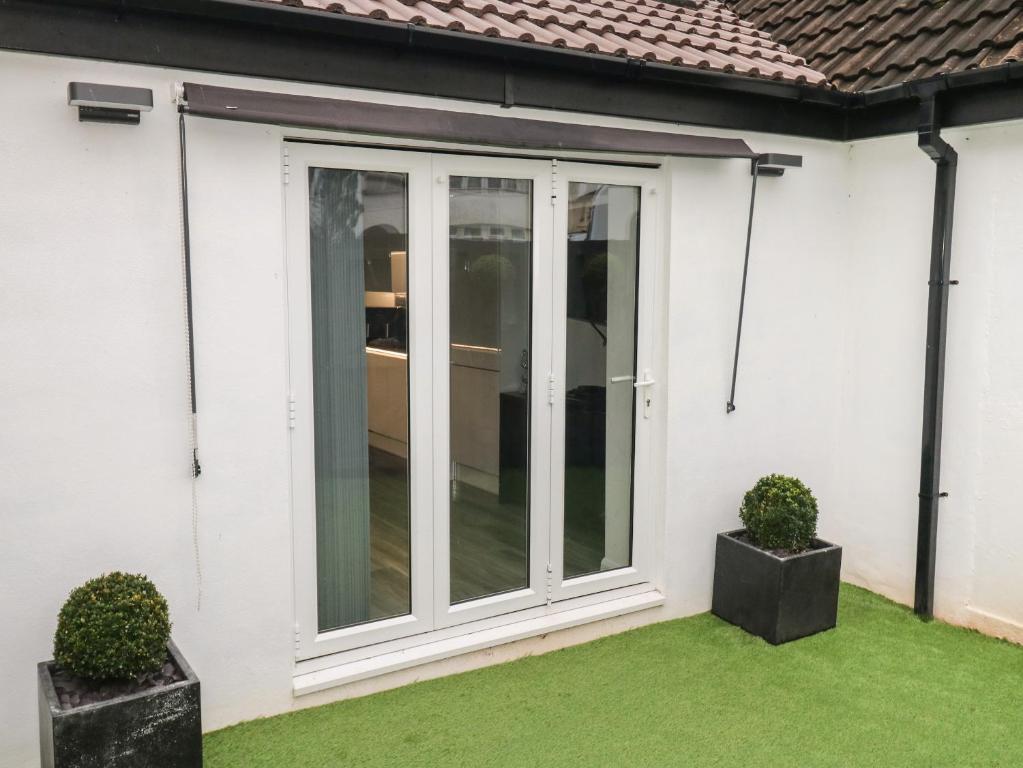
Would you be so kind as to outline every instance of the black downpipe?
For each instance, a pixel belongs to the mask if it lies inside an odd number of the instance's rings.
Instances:
[[[940,123],[936,100],[933,96],[921,102],[918,145],[936,164],[935,187],[929,279],[922,437],[916,572],[914,612],[927,620],[933,616],[935,567],[939,500],[946,495],[940,491],[940,474],[944,384],[949,287],[958,282],[949,280],[957,166],[957,152],[940,137]]]

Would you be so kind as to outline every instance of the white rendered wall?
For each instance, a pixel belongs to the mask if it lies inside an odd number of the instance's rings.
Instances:
[[[950,293],[941,486],[950,496],[940,502],[935,613],[942,618],[1023,642],[1023,591],[1019,589],[1023,552],[1023,517],[1017,512],[1023,481],[1023,318],[1018,297],[1023,267],[1023,122],[947,130],[943,134],[959,155],[951,277],[961,282]],[[927,290],[934,165],[915,145],[914,135],[857,142],[850,149],[851,266],[847,289],[854,298],[845,348],[846,392],[842,407],[842,444],[849,447],[839,483],[848,493],[837,521],[836,535],[846,548],[843,577],[911,605],[913,594]]]
[[[748,162],[674,159],[666,168],[665,316],[656,406],[661,452],[656,487],[665,607],[422,667],[296,700],[292,697],[293,623],[280,135],[275,127],[189,119],[189,140],[200,446],[204,472],[196,485],[202,590],[199,598],[193,540],[177,160],[177,114],[170,100],[171,85],[184,79],[245,87],[509,114],[494,107],[50,57],[0,53],[0,103],[15,104],[0,133],[0,352],[0,602],[5,620],[0,649],[0,767],[36,765],[35,662],[49,657],[56,613],[71,587],[111,568],[147,572],[169,598],[177,641],[202,679],[206,729],[571,644],[634,625],[705,611],[709,607],[715,532],[735,526],[740,495],[762,474],[776,470],[802,476],[821,501],[821,535],[846,545],[845,577],[907,601],[911,594],[932,168],[911,137],[847,145],[742,133],[755,149],[803,154],[806,167],[760,182],[736,413],[725,416],[750,184]],[[998,204],[993,212],[960,204],[954,264],[965,266],[968,236],[978,255],[953,297],[947,397],[963,404],[946,408],[946,488],[968,508],[942,518],[938,598],[946,615],[972,601],[991,613],[1023,619],[1021,597],[1004,583],[1014,568],[1014,466],[1020,443],[1006,412],[1023,415],[1010,399],[1023,365],[986,359],[1015,353],[1012,296],[1020,238],[1009,160],[1014,129],[972,131],[970,151],[961,147],[960,190]],[[152,87],[157,104],[138,127],[80,124],[64,97],[70,79]],[[553,119],[668,130],[666,125],[560,114]],[[986,563],[973,556],[975,541],[1005,554]],[[516,115],[545,117],[540,111],[515,109]],[[970,595],[954,580],[969,576]]]
[[[851,147],[848,218],[848,263],[843,280],[848,316],[841,352],[843,368],[840,439],[834,448],[843,456],[837,469],[843,493],[839,499],[835,538],[843,544],[843,577],[906,603],[912,603],[917,519],[928,271],[934,176],[934,164],[917,147],[915,134],[899,136]],[[875,157],[865,157],[865,147],[874,148]]]
[[[832,537],[838,493],[834,473],[842,368],[839,354],[845,322],[842,277],[846,258],[844,228],[846,152],[842,146],[773,137],[761,140],[776,151],[804,154],[804,167],[779,178],[759,179],[735,412],[726,415],[751,183],[749,164],[680,159],[673,162],[671,265],[669,288],[669,396],[664,544],[668,595],[673,615],[684,615],[709,609],[716,532],[739,527],[737,511],[743,493],[761,476],[775,471],[799,476],[815,491],[821,506],[820,535]]]
[[[268,126],[188,119],[200,445],[204,472],[197,484],[200,604],[193,542],[177,161],[177,114],[170,100],[171,85],[184,79],[346,97],[354,92],[76,60],[0,53],[0,98],[20,108],[6,117],[0,152],[6,182],[0,190],[3,367],[0,373],[0,418],[4,443],[0,474],[0,588],[10,631],[0,637],[0,766],[33,765],[37,758],[34,663],[49,656],[56,613],[70,588],[112,568],[147,572],[171,604],[175,638],[203,680],[204,726],[208,728],[562,646],[638,624],[708,609],[714,532],[734,525],[739,495],[759,474],[776,469],[802,475],[828,505],[831,480],[827,448],[834,440],[839,361],[831,350],[842,339],[838,271],[843,262],[842,240],[832,235],[842,223],[846,151],[836,144],[746,135],[757,149],[803,153],[806,169],[762,182],[737,414],[725,415],[750,181],[748,162],[676,161],[666,171],[671,264],[662,264],[668,301],[657,417],[670,471],[657,473],[666,607],[495,649],[296,700],[292,697],[293,619],[279,130]],[[152,87],[157,104],[138,127],[80,124],[64,97],[70,79]],[[367,93],[362,98],[423,104],[431,101]]]
[[[4,363],[0,370],[0,600],[5,618],[1,635],[0,766],[38,765],[32,662],[50,657],[56,613],[70,588],[99,573],[115,569],[148,573],[170,601],[175,639],[202,676],[207,726],[278,710],[290,704],[291,599],[281,266],[280,174],[276,148],[265,130],[210,122],[191,145],[195,167],[207,167],[193,186],[197,352],[204,472],[198,495],[203,600],[199,609],[193,544],[176,116],[169,99],[172,77],[168,72],[0,53],[0,98],[19,105],[20,117],[5,111],[0,153],[5,170],[0,192],[0,330]],[[79,123],[64,96],[69,79],[141,85],[153,88],[157,106],[135,127]]]

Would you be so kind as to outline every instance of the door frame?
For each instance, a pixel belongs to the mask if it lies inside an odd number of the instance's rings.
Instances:
[[[658,347],[653,340],[661,294],[656,288],[661,259],[660,200],[657,190],[664,177],[662,168],[551,160],[543,157],[454,154],[431,148],[366,147],[285,139],[284,226],[285,236],[284,274],[288,343],[289,396],[296,656],[302,663],[336,654],[370,657],[376,648],[412,645],[459,631],[459,625],[498,627],[527,617],[602,600],[601,591],[615,596],[655,586],[653,488],[638,469],[652,467],[654,430],[637,403],[634,457],[632,566],[562,581],[563,518],[564,400],[565,290],[567,247],[567,186],[570,180],[639,186],[641,190],[639,283],[637,287],[637,370],[659,371]],[[310,293],[308,168],[314,167],[407,173],[408,182],[409,466],[411,609],[410,614],[317,633],[316,541]],[[531,288],[530,443],[530,552],[528,588],[450,606],[450,447],[449,368],[448,177],[452,175],[528,178],[533,182],[533,243]]]

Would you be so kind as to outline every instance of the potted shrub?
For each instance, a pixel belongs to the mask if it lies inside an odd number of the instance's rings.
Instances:
[[[816,538],[818,511],[816,500],[810,490],[798,479],[775,474],[761,478],[745,495],[739,514],[745,528],[717,535],[712,611],[716,615],[776,645],[832,628],[836,625],[841,561],[841,547]]]
[[[54,660],[38,664],[38,686],[41,762],[42,768],[128,767],[167,768],[194,768],[202,765],[199,681],[171,640],[167,602],[147,577],[114,572],[92,580],[72,592],[60,612],[54,642]]]

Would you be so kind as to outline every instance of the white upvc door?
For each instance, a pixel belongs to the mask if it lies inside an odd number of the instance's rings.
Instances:
[[[659,176],[655,170],[521,158],[501,158],[285,142],[286,277],[288,310],[296,640],[297,658],[309,659],[444,630],[560,610],[558,602],[651,581],[654,523],[650,497],[651,408],[658,391],[653,341]]]
[[[299,143],[285,143],[287,178],[285,193],[290,389],[289,418],[291,439],[297,658],[309,658],[428,631],[433,628],[433,550],[432,375],[432,192],[429,155]],[[322,615],[323,592],[332,588],[318,572],[318,550],[327,544],[318,538],[318,492],[328,492],[316,471],[316,394],[314,390],[314,341],[311,262],[318,227],[338,230],[347,223],[364,239],[399,236],[390,230],[400,229],[404,218],[407,285],[367,286],[365,295],[337,308],[362,325],[366,304],[398,304],[403,292],[407,315],[407,343],[404,351],[368,350],[361,388],[342,381],[339,398],[351,398],[366,415],[374,450],[391,451],[380,455],[397,456],[399,486],[404,459],[406,533],[395,536],[392,575],[391,606],[375,614],[391,614],[375,620],[373,611],[326,623]],[[331,210],[314,198],[316,181],[338,173],[361,178],[360,212],[338,200]],[[360,528],[356,559],[372,559],[369,522]],[[357,585],[335,584],[336,589],[372,591],[363,578]],[[370,402],[370,394],[381,394],[391,402]],[[366,433],[354,436],[366,452]],[[362,563],[361,570],[369,572],[376,563]],[[391,181],[393,190],[373,189]],[[394,269],[393,281],[400,282],[399,270]],[[376,595],[359,595],[365,603]],[[402,420],[407,424],[407,436],[403,437]],[[374,287],[391,288],[387,291],[370,291]]]
[[[551,597],[555,601],[650,581],[652,575],[654,523],[648,474],[651,470],[651,414],[655,397],[659,395],[653,344],[656,300],[655,283],[658,243],[659,173],[653,169],[562,163],[556,167],[555,243],[553,263],[552,365],[557,385],[552,409],[550,562],[551,566]]]
[[[435,623],[440,628],[537,606],[547,601],[550,461],[550,405],[549,401],[552,225],[551,162],[434,154],[432,164],[434,227],[434,389]]]

